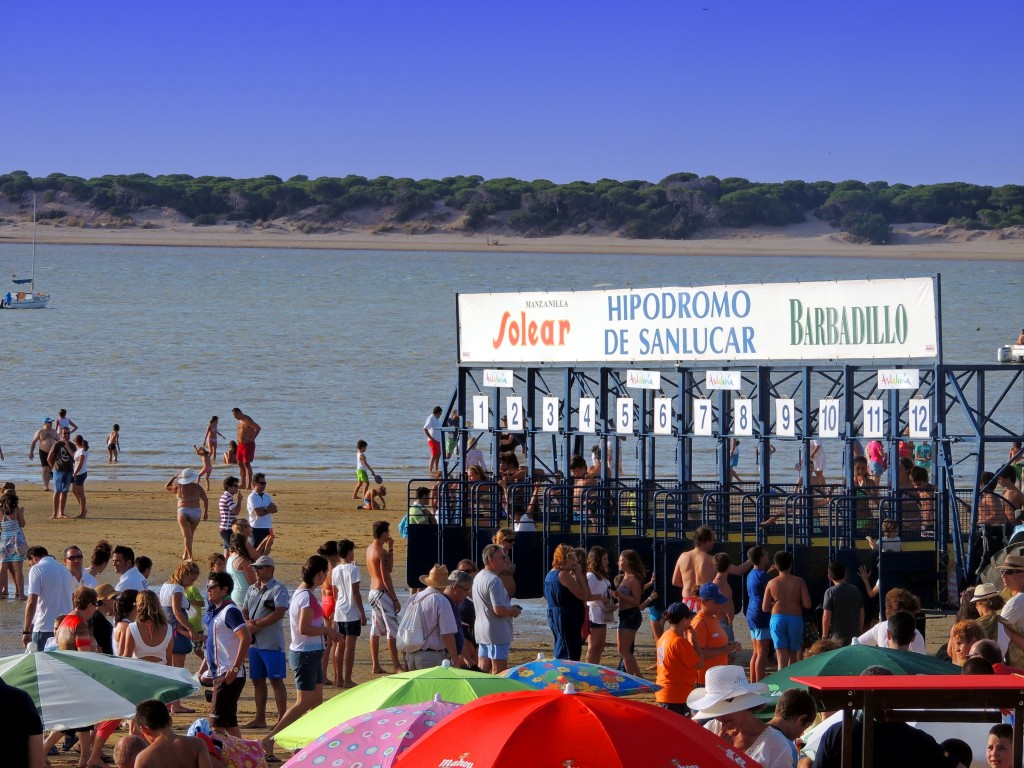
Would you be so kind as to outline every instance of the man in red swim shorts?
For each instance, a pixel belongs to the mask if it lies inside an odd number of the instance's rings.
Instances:
[[[423,430],[427,438],[430,452],[429,472],[433,476],[438,470],[441,454],[441,439],[442,435],[441,430],[442,427],[440,418],[443,411],[441,407],[436,406],[424,424]]]
[[[232,408],[232,415],[237,419],[237,441],[238,445],[236,456],[239,469],[241,489],[247,490],[252,488],[252,470],[251,465],[255,452],[255,439],[261,430],[260,426],[238,408]]]

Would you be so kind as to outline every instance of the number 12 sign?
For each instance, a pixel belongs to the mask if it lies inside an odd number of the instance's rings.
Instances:
[[[908,402],[908,436],[916,438],[926,438],[930,437],[930,401],[927,399],[910,399]]]

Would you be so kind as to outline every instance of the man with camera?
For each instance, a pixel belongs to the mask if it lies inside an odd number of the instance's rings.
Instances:
[[[254,687],[255,717],[244,727],[249,728],[266,728],[267,682],[268,678],[273,691],[279,720],[287,709],[287,693],[285,685],[285,678],[287,671],[283,622],[289,607],[288,589],[274,578],[275,564],[271,557],[263,555],[252,564],[258,580],[248,588],[241,609],[253,639],[249,652],[249,674]]]

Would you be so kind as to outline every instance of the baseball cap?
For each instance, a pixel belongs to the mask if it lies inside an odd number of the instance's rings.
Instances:
[[[700,586],[699,593],[700,600],[711,600],[718,604],[724,604],[728,602],[728,598],[724,595],[716,584],[712,583],[708,583]]]

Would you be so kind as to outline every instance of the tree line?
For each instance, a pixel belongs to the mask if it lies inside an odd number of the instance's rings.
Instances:
[[[150,207],[172,208],[200,225],[220,221],[265,222],[311,209],[313,218],[324,223],[343,222],[348,212],[360,209],[387,211],[389,221],[404,222],[435,215],[440,205],[461,215],[460,224],[467,231],[507,230],[517,234],[539,236],[588,232],[597,226],[630,238],[684,239],[708,227],[780,226],[802,222],[811,214],[860,242],[883,243],[892,240],[892,224],[918,222],[949,224],[968,229],[994,229],[1024,224],[1024,185],[986,186],[957,182],[913,186],[883,182],[841,181],[761,183],[735,177],[723,178],[678,172],[656,182],[638,180],[555,183],[546,180],[486,179],[480,176],[455,176],[438,179],[348,176],[343,178],[294,176],[286,180],[270,175],[248,179],[178,174],[151,176],[145,174],[109,175],[87,179],[56,173],[37,179],[20,170],[0,175],[0,197],[23,206],[33,191],[52,201],[62,194],[117,217]],[[48,214],[53,219],[62,212],[51,210]]]

